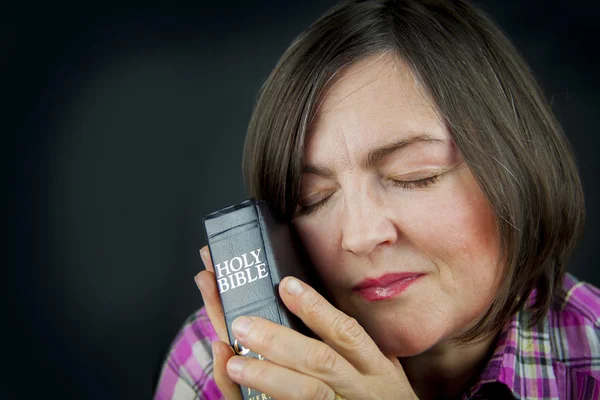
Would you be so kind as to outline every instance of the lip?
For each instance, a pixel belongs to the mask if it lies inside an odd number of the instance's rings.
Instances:
[[[425,274],[419,273],[396,273],[392,274],[386,274],[376,278],[369,278],[362,281],[352,289],[358,294],[365,299],[369,301],[376,301],[389,299],[397,296],[409,287],[413,283]]]

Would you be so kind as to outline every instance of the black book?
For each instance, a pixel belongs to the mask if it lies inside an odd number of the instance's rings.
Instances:
[[[262,355],[256,353],[238,343],[231,329],[232,322],[238,317],[244,315],[261,317],[298,331],[308,336],[314,337],[300,319],[287,310],[278,293],[279,282],[286,276],[294,276],[314,287],[317,280],[297,237],[289,225],[267,202],[250,199],[209,214],[203,220],[225,317],[230,344],[238,354],[263,359]],[[264,399],[269,397],[251,388],[241,387],[243,398],[249,400]]]

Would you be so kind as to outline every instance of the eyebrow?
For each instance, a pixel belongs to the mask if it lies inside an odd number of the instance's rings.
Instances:
[[[431,143],[444,144],[446,141],[435,138],[429,135],[417,135],[412,137],[411,137],[387,144],[369,151],[366,157],[360,163],[362,169],[371,170],[376,168],[384,158],[393,153],[418,143]],[[326,167],[309,164],[302,167],[301,172],[315,174],[326,178],[330,178],[334,175],[333,171]]]

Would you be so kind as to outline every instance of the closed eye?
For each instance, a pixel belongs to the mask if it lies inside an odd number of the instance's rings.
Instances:
[[[331,194],[312,204],[308,205],[303,205],[299,203],[298,204],[295,215],[298,216],[302,216],[310,214],[322,207],[333,194],[332,192]]]
[[[435,176],[429,177],[421,179],[409,181],[398,180],[390,178],[391,183],[396,186],[406,189],[417,188],[423,188],[436,183],[439,181],[440,174]]]
[[[434,176],[416,180],[408,181],[399,180],[390,178],[390,182],[395,186],[405,189],[419,188],[423,188],[438,182],[440,175]],[[298,204],[295,214],[295,216],[303,216],[311,214],[315,212],[321,208],[329,199],[334,193],[331,194],[312,204],[306,205]]]

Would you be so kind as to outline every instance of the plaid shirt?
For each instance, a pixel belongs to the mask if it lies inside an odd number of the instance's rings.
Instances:
[[[526,309],[517,313],[499,336],[495,350],[476,383],[462,399],[504,399],[513,397],[519,399],[575,399],[579,400],[600,399],[600,290],[589,284],[577,281],[572,275],[567,274],[560,292],[556,294],[554,303],[541,327],[527,328],[530,313]],[[155,393],[155,400],[222,399],[221,394],[213,379],[211,342],[218,339],[203,307],[187,320],[173,343],[163,367]]]

